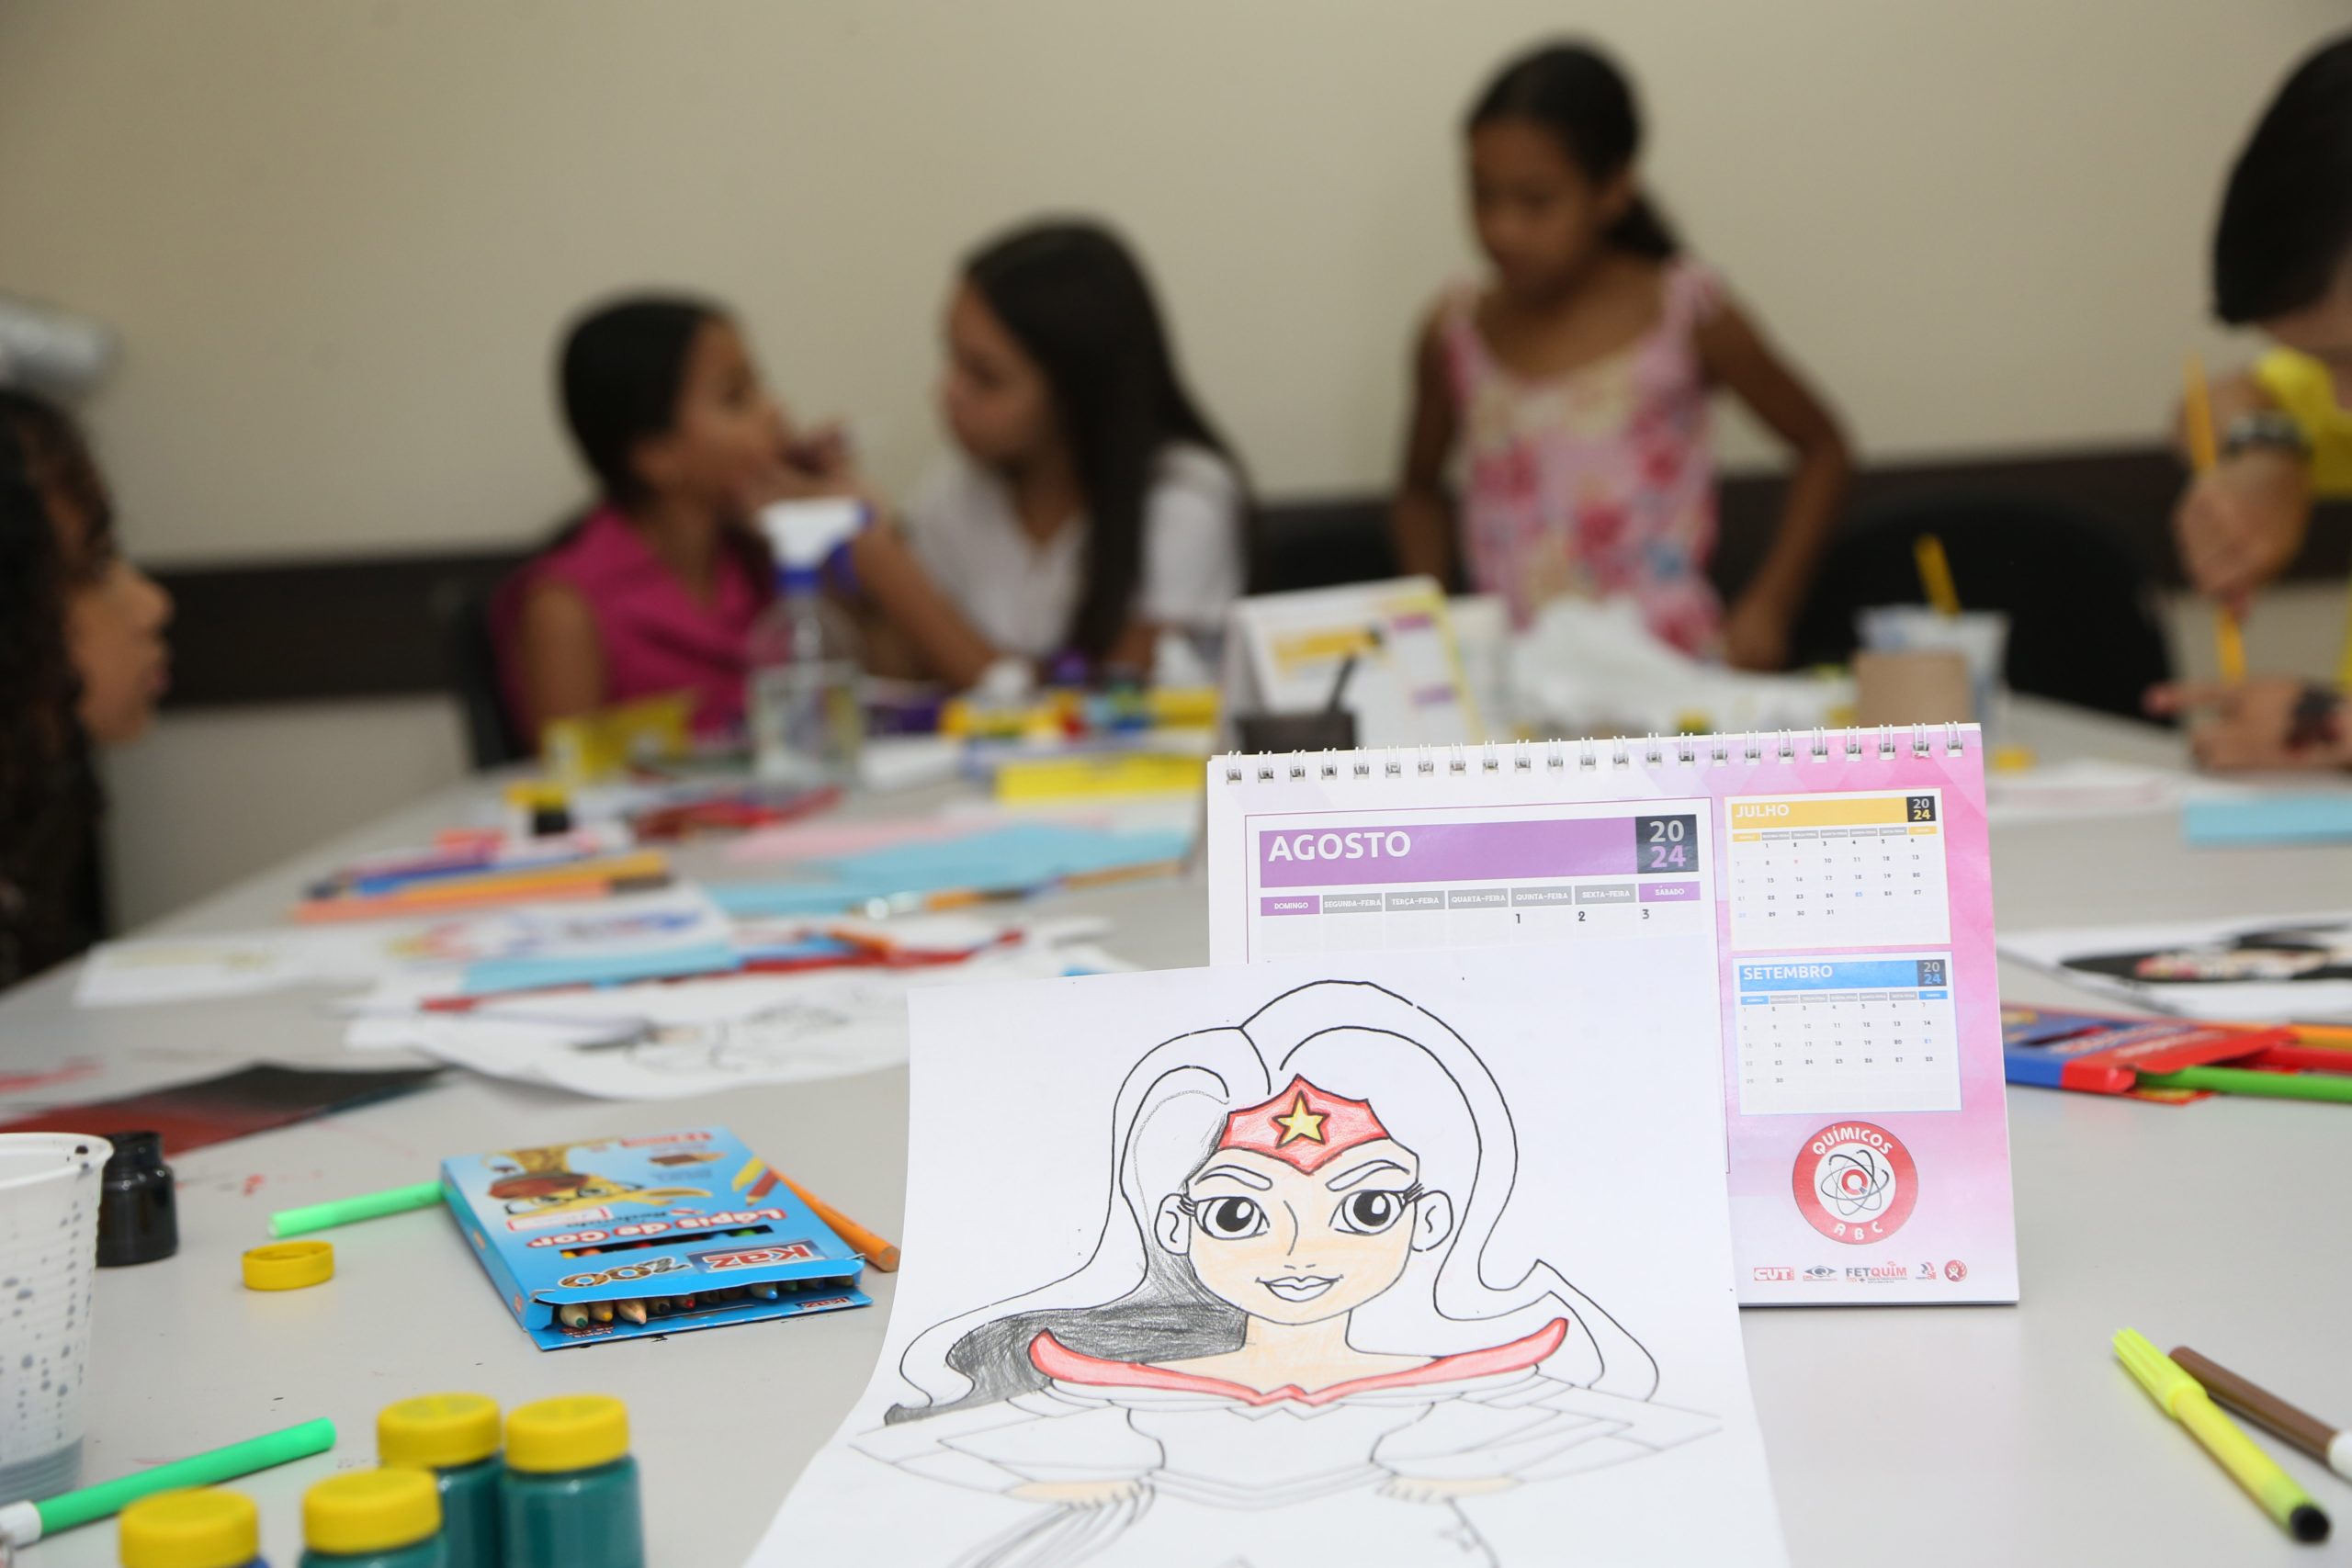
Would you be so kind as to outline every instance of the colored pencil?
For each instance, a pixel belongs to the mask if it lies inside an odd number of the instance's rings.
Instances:
[[[661,852],[644,851],[543,867],[529,867],[473,876],[437,879],[379,894],[311,899],[298,907],[297,917],[307,921],[380,918],[509,902],[531,902],[584,897],[599,897],[633,886],[667,881],[670,863]]]
[[[2196,1089],[2256,1097],[2352,1103],[2352,1077],[2328,1074],[2301,1074],[2263,1071],[2226,1066],[2194,1066],[2169,1073],[2139,1075],[2139,1088]]]
[[[782,1178],[786,1185],[831,1228],[851,1245],[873,1267],[881,1272],[895,1272],[901,1258],[899,1248],[815,1196],[786,1175]]]
[[[2219,457],[2208,382],[2199,357],[2192,353],[2185,363],[2183,420],[2185,435],[2195,473],[2202,475],[2216,468]],[[2242,628],[2234,613],[2226,607],[2217,607],[2214,621],[2218,667],[2222,681],[2234,683],[2245,680],[2246,666]]]
[[[1944,545],[1939,536],[1929,533],[1919,535],[1914,541],[1915,560],[1928,601],[1938,613],[1948,617],[1958,616],[1962,611]]]

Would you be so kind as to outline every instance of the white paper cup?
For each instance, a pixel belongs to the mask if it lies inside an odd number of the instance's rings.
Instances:
[[[1959,653],[1966,662],[1975,719],[1990,732],[1996,724],[2003,682],[2009,617],[1998,612],[1971,611],[1949,617],[1926,605],[1887,605],[1861,610],[1855,618],[1862,646],[1875,652],[1951,651]]]
[[[0,1502],[43,1498],[74,1486],[79,1475],[89,1361],[97,1213],[102,1168],[111,1151],[107,1140],[80,1134],[0,1134]]]

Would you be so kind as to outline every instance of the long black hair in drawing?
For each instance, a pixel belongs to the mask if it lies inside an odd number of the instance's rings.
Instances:
[[[2224,323],[2242,324],[2300,310],[2322,299],[2352,263],[2352,33],[2346,33],[2319,47],[2294,70],[2261,118],[2232,169],[2212,237],[2213,311]]]
[[[97,937],[102,922],[94,844],[102,802],[87,741],[77,717],[81,686],[67,649],[64,627],[66,594],[76,577],[112,559],[112,509],[80,431],[62,411],[33,395],[0,389],[0,987],[74,954]],[[83,521],[83,534],[69,552],[43,491],[67,499]]]
[[[1607,55],[1581,42],[1556,42],[1537,48],[1510,62],[1477,97],[1466,119],[1465,131],[1503,121],[1524,121],[1550,133],[1577,169],[1594,184],[1609,181],[1630,167],[1640,152],[1643,131],[1637,102],[1630,81]],[[1604,237],[1613,248],[1657,261],[1673,257],[1680,247],[1676,234],[1646,196],[1637,191],[1628,208]]]
[[[1084,545],[1084,586],[1066,634],[1068,645],[1096,660],[1110,651],[1127,624],[1143,578],[1145,511],[1159,457],[1168,445],[1187,442],[1219,454],[1239,477],[1240,466],[1186,388],[1148,281],[1135,256],[1113,232],[1093,221],[1071,220],[1035,223],[993,239],[967,257],[962,275],[1046,378],[1091,521]],[[1245,497],[1243,549],[1247,559],[1255,547]]]
[[[1247,1315],[1202,1287],[1185,1257],[1159,1246],[1149,1234],[1154,1214],[1207,1160],[1231,1111],[1261,1103],[1297,1076],[1332,1094],[1370,1100],[1389,1135],[1420,1160],[1421,1201],[1446,1202],[1451,1222],[1385,1294],[1355,1309],[1349,1330],[1362,1348],[1404,1354],[1447,1355],[1508,1342],[1565,1318],[1571,1332],[1544,1367],[1554,1377],[1641,1399],[1655,1393],[1658,1369],[1643,1345],[1546,1262],[1536,1261],[1512,1280],[1488,1279],[1486,1246],[1510,1199],[1518,1156],[1509,1104],[1477,1055],[1442,1019],[1370,982],[1319,981],[1283,993],[1238,1025],[1181,1035],[1154,1048],[1125,1076],[1112,1112],[1110,1153],[1114,1179],[1094,1252],[1079,1269],[1049,1284],[935,1325],[910,1343],[899,1370],[925,1399],[891,1409],[894,1424],[1011,1398],[1047,1383],[1028,1352],[1040,1332],[1087,1356],[1152,1363],[1232,1351],[1242,1345]]]

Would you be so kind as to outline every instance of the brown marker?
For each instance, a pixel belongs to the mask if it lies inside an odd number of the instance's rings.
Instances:
[[[2175,1348],[2171,1358],[2203,1387],[2215,1401],[2237,1412],[2325,1463],[2336,1474],[2352,1480],[2352,1433],[2332,1427],[2320,1419],[2187,1348]]]

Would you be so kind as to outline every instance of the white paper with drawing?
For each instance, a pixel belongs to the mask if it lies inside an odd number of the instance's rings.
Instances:
[[[1641,967],[1602,943],[1555,951],[1434,952],[967,987],[915,994],[907,1250],[885,1348],[866,1393],[797,1485],[752,1560],[761,1568],[867,1553],[881,1539],[893,1563],[1021,1568],[1070,1565],[1774,1563],[1786,1562],[1744,1367],[1732,1281],[1714,998],[1704,986],[1645,990]]]

